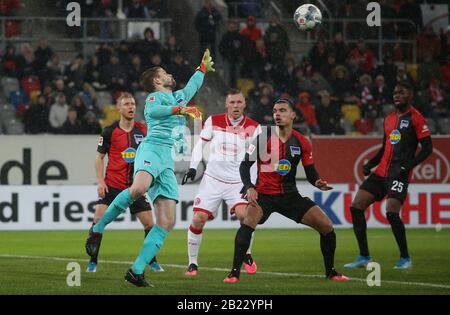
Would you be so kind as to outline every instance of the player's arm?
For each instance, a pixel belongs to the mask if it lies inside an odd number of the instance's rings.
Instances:
[[[95,168],[96,176],[98,181],[98,185],[97,189],[99,197],[104,198],[106,193],[108,192],[108,188],[105,182],[104,173],[105,175],[104,159],[105,155],[109,152],[111,141],[112,133],[112,129],[106,126],[103,130],[98,142],[96,159],[95,160]]]
[[[182,180],[182,186],[190,179],[194,181],[196,174],[197,168],[203,157],[203,149],[207,142],[209,142],[212,138],[213,133],[212,120],[210,116],[206,121],[200,134],[200,140],[196,144],[192,152],[191,157],[190,165],[188,170],[185,174]]]
[[[366,177],[367,176],[370,174],[372,168],[378,165],[380,162],[384,154],[385,148],[386,138],[386,134],[384,134],[382,145],[382,146],[375,156],[365,164],[363,166],[363,173]]]
[[[314,163],[312,151],[312,147],[308,140],[307,141],[305,137],[301,142],[302,150],[302,162],[308,182],[319,189],[324,191],[334,189],[328,185],[327,181],[321,179],[319,174],[314,165]]]
[[[412,160],[406,161],[405,165],[402,165],[402,171],[407,172],[411,170],[416,166],[428,158],[431,154],[433,150],[433,147],[431,138],[431,134],[426,124],[426,120],[421,116],[413,116],[412,120],[416,135],[421,145],[421,148],[419,152]]]
[[[186,105],[202,86],[205,74],[209,72],[213,72],[216,70],[213,68],[214,64],[210,55],[209,49],[206,49],[203,56],[201,63],[196,70],[196,72],[192,75],[190,79],[184,88],[178,91],[182,93],[184,99]]]
[[[244,158],[240,165],[239,169],[241,180],[243,184],[243,189],[242,187],[241,193],[247,196],[247,200],[251,203],[257,203],[257,193],[254,187],[255,187],[251,180],[251,174],[250,170],[252,166],[259,158],[258,153],[259,151],[258,146],[260,139],[259,135],[252,144],[250,144],[248,148]]]
[[[148,116],[154,119],[158,119],[168,117],[174,115],[186,115],[191,117],[195,119],[201,119],[202,113],[195,107],[171,106],[167,106],[161,105],[154,97],[152,101],[147,101],[148,106],[146,106],[146,112]]]
[[[104,198],[106,193],[108,192],[108,188],[105,182],[104,177],[105,172],[104,171],[104,160],[105,154],[99,153],[97,153],[95,161],[95,169],[98,182],[97,192],[98,192],[99,197]]]

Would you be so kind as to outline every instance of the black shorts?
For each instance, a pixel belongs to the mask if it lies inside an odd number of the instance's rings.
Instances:
[[[274,211],[300,224],[303,217],[307,211],[316,205],[310,198],[306,197],[302,197],[297,191],[293,193],[288,193],[280,195],[268,195],[260,193],[258,195],[258,199],[257,201],[261,208],[263,212],[263,216],[258,224],[263,224],[269,217]]]
[[[130,207],[130,213],[135,214],[146,211],[151,211],[151,206],[147,199],[148,198],[144,195],[137,199]],[[108,187],[108,191],[105,196],[104,198],[98,200],[97,204],[107,205],[109,206],[115,198],[122,190],[110,187]]]
[[[408,187],[409,183],[407,175],[399,175],[395,177],[387,178],[381,177],[375,174],[371,174],[362,184],[359,188],[370,193],[375,196],[376,201],[382,200],[385,196],[399,200],[403,204],[405,200],[407,195]]]

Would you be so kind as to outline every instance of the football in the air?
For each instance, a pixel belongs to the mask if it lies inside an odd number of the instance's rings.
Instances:
[[[298,29],[302,31],[310,31],[316,27],[317,25],[321,24],[322,18],[322,14],[318,7],[312,4],[303,4],[297,8],[294,14],[294,21]]]

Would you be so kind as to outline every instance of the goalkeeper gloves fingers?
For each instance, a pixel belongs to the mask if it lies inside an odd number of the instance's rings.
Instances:
[[[209,49],[206,49],[203,56],[202,61],[200,65],[197,69],[206,74],[208,72],[215,72],[215,71],[214,67],[213,69],[214,63],[212,60],[212,56],[211,58]]]

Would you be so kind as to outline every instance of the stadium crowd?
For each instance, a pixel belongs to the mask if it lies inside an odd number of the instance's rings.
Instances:
[[[235,87],[242,88],[247,96],[249,115],[262,124],[272,123],[272,105],[275,99],[288,96],[295,100],[299,118],[295,126],[305,133],[324,134],[343,134],[355,132],[359,134],[379,133],[381,118],[392,109],[392,91],[396,82],[407,81],[416,88],[415,107],[431,121],[431,129],[437,132],[448,133],[447,129],[438,127],[437,120],[450,118],[450,26],[436,34],[432,27],[421,28],[421,16],[413,1],[405,1],[396,8],[381,2],[390,18],[408,18],[417,22],[417,29],[400,25],[389,25],[385,37],[397,39],[408,38],[417,42],[417,63],[404,62],[411,59],[411,49],[399,43],[384,46],[382,56],[377,56],[377,51],[366,42],[351,24],[345,29],[338,29],[330,40],[320,33],[316,34],[317,41],[305,56],[291,54],[289,34],[278,17],[269,18],[263,30],[257,26],[261,12],[260,6],[248,0],[245,6],[236,5],[240,1],[229,1],[229,17],[245,18],[245,24],[230,19],[223,34],[218,34],[218,25],[224,19],[211,1],[207,0],[194,19],[195,28],[199,34],[200,50],[209,47],[215,57],[220,54],[225,90]],[[21,88],[6,95],[15,107],[27,133],[97,134],[101,128],[97,120],[103,116],[103,104],[98,99],[98,94],[110,93],[113,102],[124,91],[138,93],[142,90],[139,84],[140,73],[150,66],[163,66],[176,77],[179,89],[185,85],[193,69],[186,60],[183,49],[174,35],[169,36],[163,43],[156,39],[151,27],[144,30],[144,40],[124,41],[117,45],[102,43],[87,61],[79,54],[69,64],[64,64],[45,39],[41,39],[35,49],[28,43],[21,44],[19,50],[10,43],[1,57],[0,76],[17,78]],[[161,0],[141,1],[127,1],[124,11],[128,17],[167,17],[167,8]],[[96,3],[96,7],[84,12],[115,12],[114,1],[86,1],[85,5]],[[357,11],[356,1],[345,1],[338,9],[339,15],[344,17]],[[354,38],[357,44],[348,44],[344,38]]]

